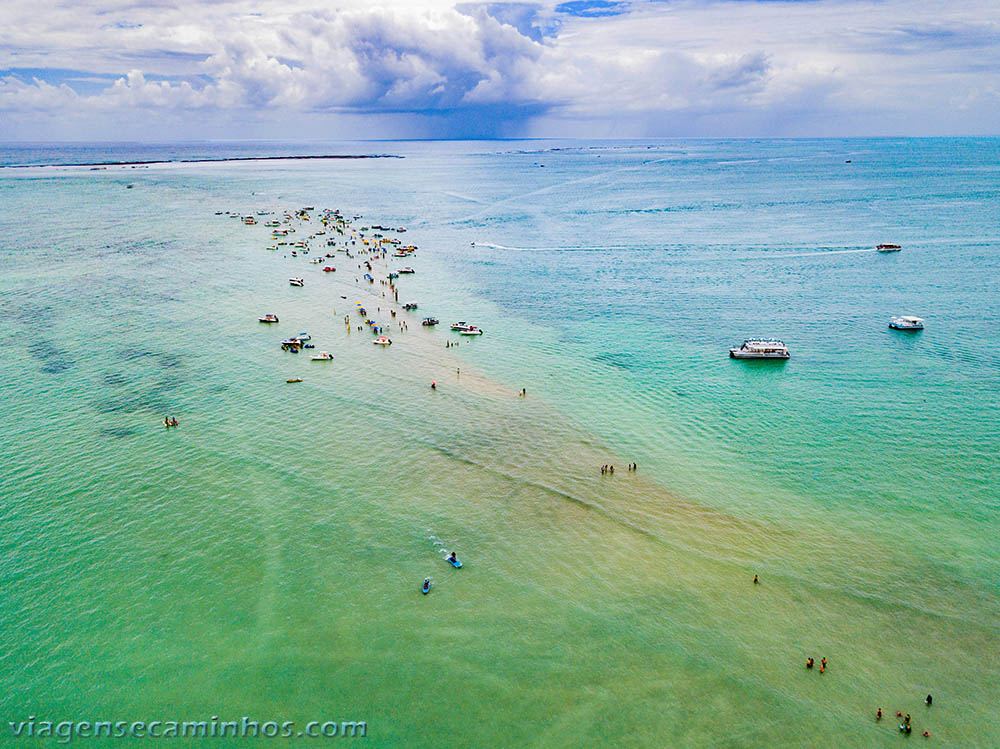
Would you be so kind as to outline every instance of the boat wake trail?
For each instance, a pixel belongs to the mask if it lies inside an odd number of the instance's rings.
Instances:
[[[636,249],[649,249],[647,248],[639,248],[632,246],[621,245],[611,246],[561,246],[539,247],[513,247],[485,242],[476,242],[474,246],[505,251],[526,252],[562,252],[585,251],[614,251]]]
[[[876,248],[864,248],[862,249],[832,250],[821,250],[802,253],[780,253],[763,255],[754,257],[742,258],[748,260],[781,258],[813,257],[818,256],[847,254],[870,253],[877,252]]]

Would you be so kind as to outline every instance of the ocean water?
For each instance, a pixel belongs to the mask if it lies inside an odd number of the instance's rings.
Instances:
[[[9,720],[178,720],[367,721],[367,743],[380,746],[889,746],[899,742],[897,709],[948,747],[1000,744],[1000,542],[1000,348],[1000,141],[995,139],[853,140],[91,145],[23,144],[0,149],[0,165],[336,153],[401,155],[405,158],[0,169],[0,420],[1,730]],[[398,280],[399,302],[419,301],[419,311],[406,314],[341,253],[335,274],[268,247],[270,232],[215,213],[289,210],[306,206],[338,208],[362,224],[406,225],[416,273]],[[782,337],[792,353],[788,362],[733,362],[726,350],[752,334]],[[304,330],[336,359],[322,363],[280,352],[277,341]],[[352,308],[359,300],[392,330],[393,346],[375,347]],[[886,324],[897,313],[925,317],[924,332],[891,331]],[[460,340],[446,325],[461,318],[482,326],[483,337]],[[825,673],[803,668],[807,656],[830,661]],[[465,561],[460,571],[443,563],[446,548]],[[874,253],[878,242],[901,243],[901,253]],[[423,314],[442,319],[436,330],[419,326]],[[266,311],[281,316],[273,327],[255,322]],[[176,414],[179,428],[164,430],[163,414]]]

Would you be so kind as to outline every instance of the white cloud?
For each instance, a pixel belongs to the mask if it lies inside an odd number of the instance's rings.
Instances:
[[[86,7],[64,3],[39,14],[37,4],[23,0],[6,0],[0,11],[0,70],[29,70],[0,77],[0,107],[6,121],[23,126],[40,112],[73,114],[84,124],[91,113],[182,112],[197,109],[205,118],[296,113],[334,118],[360,114],[418,113],[436,122],[471,111],[489,112],[508,132],[556,132],[569,123],[604,123],[640,134],[722,134],[706,124],[719,117],[734,134],[810,134],[832,121],[899,130],[980,131],[998,126],[996,92],[1000,86],[1000,32],[992,0],[841,2],[632,2],[621,15],[586,19],[556,12],[556,3],[381,2],[376,6],[357,1],[332,10],[326,3],[240,0],[158,2],[95,0]],[[90,77],[91,90],[75,92],[73,83]],[[93,82],[110,75],[115,82],[95,92]],[[773,132],[755,132],[764,122]]]

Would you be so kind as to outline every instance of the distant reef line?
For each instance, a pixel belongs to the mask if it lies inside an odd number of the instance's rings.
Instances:
[[[399,155],[387,154],[367,154],[355,155],[331,154],[328,155],[270,156],[254,156],[211,158],[171,159],[133,161],[114,161],[40,164],[0,165],[0,168],[74,167],[91,167],[132,166],[183,163],[205,163],[255,161],[312,160],[357,159],[405,158]]]

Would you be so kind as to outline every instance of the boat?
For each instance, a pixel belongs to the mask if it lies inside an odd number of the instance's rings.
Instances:
[[[378,345],[386,346],[391,345],[392,341],[386,335],[381,335],[373,340],[373,344]]]
[[[397,271],[400,274],[414,274],[415,270],[411,267],[406,267],[402,268]]]
[[[312,361],[326,361],[333,360],[333,355],[326,352],[321,352],[318,354],[316,354],[310,357]]]
[[[901,246],[897,244],[880,244],[876,246],[876,251],[885,253],[901,251]]]
[[[784,343],[778,339],[760,338],[752,338],[744,341],[740,347],[730,349],[729,353],[731,358],[746,359],[788,359],[790,355]]]
[[[300,341],[306,341],[311,340],[311,335],[306,332],[303,332],[294,337]]]
[[[296,377],[294,378],[290,378],[286,379],[287,384],[288,383],[292,383],[301,382],[304,380],[300,377]]]
[[[439,324],[439,320],[431,317],[427,317],[422,320],[422,326],[433,326]]]
[[[310,261],[311,264],[318,264],[323,262],[323,258],[317,257],[316,258],[312,258]]]
[[[304,280],[301,278],[290,278],[289,281],[290,285],[298,287],[304,287]]]
[[[414,310],[418,308],[418,304],[416,303],[407,303],[403,305],[403,309],[406,310]]]
[[[278,323],[279,319],[276,315],[272,314],[265,314],[263,317],[259,318],[259,322],[264,323]]]
[[[324,273],[325,272],[333,272],[337,269],[331,266],[326,266],[322,269]]]
[[[924,319],[913,316],[898,316],[891,318],[888,327],[899,330],[922,330],[924,327]]]
[[[450,330],[458,332],[463,335],[482,335],[484,331],[478,327],[462,321],[451,324]]]

